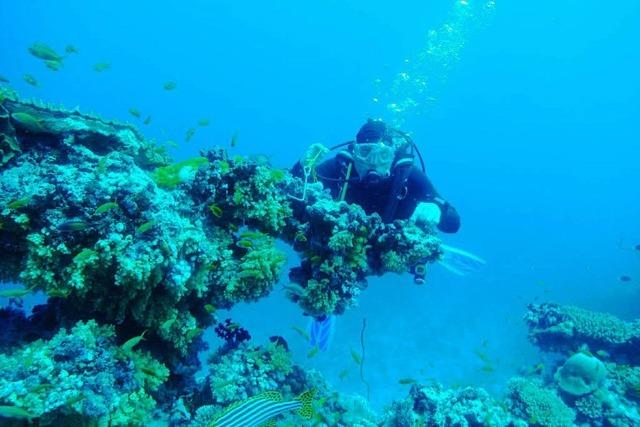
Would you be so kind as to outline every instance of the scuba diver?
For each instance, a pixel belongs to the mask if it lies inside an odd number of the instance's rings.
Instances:
[[[378,213],[386,224],[398,219],[410,219],[419,224],[429,224],[446,233],[456,233],[460,227],[460,218],[455,208],[439,195],[426,175],[422,157],[410,137],[405,133],[387,126],[383,121],[370,119],[360,128],[355,140],[338,145],[332,149],[345,147],[333,157],[316,166],[315,174],[324,187],[329,189],[334,199],[360,205],[367,214]],[[303,166],[298,162],[291,171],[295,176],[303,177]],[[413,165],[416,152],[421,164],[421,169]]]
[[[434,226],[444,233],[456,233],[460,227],[460,217],[455,208],[438,193],[426,175],[423,159],[415,144],[407,134],[386,125],[383,121],[369,119],[359,130],[354,140],[336,146],[331,149],[343,148],[336,155],[316,166],[314,175],[332,195],[334,199],[360,205],[368,215],[377,212],[385,223],[409,219],[418,224]],[[484,262],[481,258],[462,250],[442,244],[443,256],[438,262],[454,274],[463,275],[477,270]],[[328,349],[335,326],[335,315],[324,315],[310,319],[309,327],[310,345],[324,351]],[[416,284],[424,284],[426,275],[426,260],[420,260],[409,269]],[[299,160],[292,169],[292,174],[306,180],[309,175]],[[414,165],[416,154],[420,162],[420,169]]]

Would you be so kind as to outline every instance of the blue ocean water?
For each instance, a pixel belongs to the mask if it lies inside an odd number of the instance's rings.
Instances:
[[[435,265],[430,268],[426,285],[416,286],[409,275],[389,275],[371,279],[358,307],[337,318],[331,349],[308,359],[308,345],[290,326],[306,327],[308,320],[278,289],[266,300],[236,307],[232,314],[260,341],[272,335],[284,335],[300,365],[320,370],[339,391],[365,392],[349,352],[360,347],[361,320],[366,317],[367,379],[371,386],[371,403],[378,408],[407,393],[399,378],[435,379],[446,384],[479,385],[498,395],[518,369],[538,362],[541,356],[528,342],[522,318],[527,303],[550,300],[614,314],[626,320],[639,317],[640,255],[623,249],[640,243],[640,121],[639,3],[627,0],[611,5],[593,2],[497,2],[486,12],[486,3],[468,1],[475,12],[464,16],[454,1],[383,1],[265,2],[161,2],[0,1],[0,72],[21,95],[96,112],[106,117],[134,121],[127,110],[134,107],[152,119],[149,125],[136,121],[147,137],[178,142],[171,154],[180,161],[216,144],[228,145],[233,135],[238,135],[234,154],[264,153],[279,167],[291,166],[311,143],[335,144],[351,139],[368,116],[402,121],[403,130],[411,132],[426,159],[427,171],[437,188],[460,212],[463,226],[457,234],[443,236],[445,243],[468,250],[488,260],[480,273],[460,278]],[[71,42],[80,52],[66,59],[62,70],[54,73],[26,51],[37,40],[60,49]],[[445,49],[441,55],[420,67],[421,56],[430,46]],[[183,142],[185,133],[201,119],[210,119],[209,127],[199,128],[190,143]],[[409,78],[426,78],[426,87],[396,84],[409,69]],[[410,98],[418,104],[402,114],[387,105]],[[483,348],[495,369],[488,373],[474,351]],[[21,80],[26,72],[37,78],[41,85],[34,88]],[[98,62],[110,63],[111,68],[97,74],[91,67]],[[163,90],[166,81],[176,81],[175,91]],[[351,373],[342,380],[338,375],[347,368]],[[628,282],[619,281],[621,274],[633,278]]]

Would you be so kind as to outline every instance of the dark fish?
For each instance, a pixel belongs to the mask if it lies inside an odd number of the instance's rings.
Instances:
[[[86,230],[89,226],[89,223],[81,219],[70,219],[59,224],[57,228],[59,231],[66,232],[73,232]]]
[[[189,128],[186,133],[185,136],[185,142],[189,142],[191,140],[195,133],[195,129],[193,128]]]
[[[621,275],[619,278],[620,281],[623,282],[629,282],[633,279],[629,276],[625,275]]]
[[[163,88],[168,91],[174,90],[177,86],[177,83],[174,81],[169,81],[165,83],[164,82]]]
[[[638,251],[640,251],[640,244],[639,244],[635,246],[634,249]]]

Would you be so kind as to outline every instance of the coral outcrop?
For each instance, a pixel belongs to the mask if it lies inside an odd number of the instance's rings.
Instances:
[[[5,357],[17,357],[30,348],[46,349],[48,340],[63,339],[66,329],[90,328],[104,345],[105,369],[128,371],[133,380],[127,387],[85,400],[98,402],[112,395],[125,396],[94,410],[97,418],[105,416],[118,425],[116,410],[153,406],[156,400],[177,414],[175,419],[188,419],[193,406],[180,397],[186,393],[206,396],[204,384],[197,384],[193,376],[199,367],[197,352],[203,348],[202,331],[216,323],[215,310],[266,297],[282,277],[285,254],[275,246],[277,238],[289,244],[301,254],[302,264],[291,271],[290,298],[309,314],[340,314],[354,304],[369,275],[408,270],[413,263],[435,261],[440,256],[439,241],[431,230],[406,223],[383,224],[378,215],[368,216],[357,206],[336,202],[317,184],[308,184],[260,158],[231,157],[225,150],[213,148],[192,159],[173,162],[163,148],[144,138],[133,126],[37,102],[25,101],[3,88],[0,101],[0,280],[23,284],[15,295],[41,291],[49,298],[38,316],[22,317],[6,310],[3,320],[10,328],[11,341],[2,344]],[[236,392],[210,384],[211,405],[223,405],[266,387],[284,387],[283,377],[270,375],[275,362],[287,367],[285,355],[275,346],[257,354],[246,349],[215,360],[211,369],[223,369],[229,360],[242,363],[250,358],[255,366],[263,364],[266,384],[235,381]],[[40,418],[63,407],[9,395],[1,400]],[[66,415],[91,416],[78,401],[59,410]],[[118,349],[137,337],[134,351],[120,359]],[[54,356],[46,356],[52,371],[69,372]],[[145,378],[136,364],[148,365]],[[44,318],[48,328],[37,328]],[[23,378],[6,376],[14,383]]]

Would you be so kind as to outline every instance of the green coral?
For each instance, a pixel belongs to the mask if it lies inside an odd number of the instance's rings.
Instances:
[[[248,245],[237,245],[237,251],[243,252],[236,267],[237,275],[224,285],[224,296],[227,301],[251,301],[256,300],[268,294],[274,285],[279,279],[282,268],[286,260],[284,253],[275,247],[275,240],[265,234],[255,239],[250,240],[244,239],[239,241],[252,242]]]
[[[209,163],[205,157],[196,157],[191,159],[186,160],[169,165],[156,168],[153,173],[152,176],[157,185],[170,189],[174,188],[181,183],[189,181],[194,177],[200,167]]]
[[[290,201],[283,190],[286,186],[287,182],[286,176],[278,180],[274,180],[271,167],[263,165],[256,165],[244,162],[231,162],[237,178],[233,184],[233,191],[225,204],[233,206],[233,216],[236,221],[250,225],[273,234],[279,233],[285,225],[286,220],[292,216],[292,210],[290,206]]]

